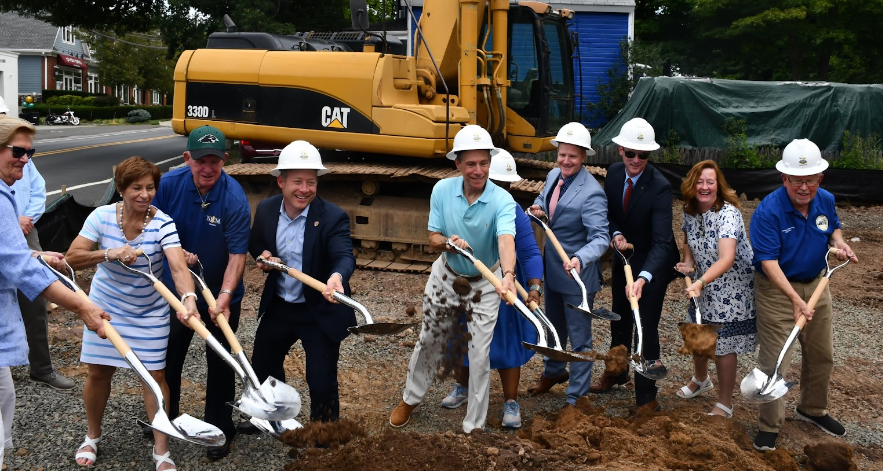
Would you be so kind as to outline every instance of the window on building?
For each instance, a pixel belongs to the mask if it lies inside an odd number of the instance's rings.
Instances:
[[[117,85],[114,89],[114,96],[120,98],[121,104],[129,104],[131,100],[130,97],[130,87],[127,85]]]
[[[162,103],[162,95],[157,91],[152,91],[152,99],[151,101],[153,105],[161,105]]]
[[[82,91],[82,73],[81,69],[59,66],[56,69],[56,88],[59,90]]]
[[[62,32],[61,37],[62,35],[62,42],[69,44],[75,44],[75,37],[73,33],[73,28],[70,26],[66,26],[61,28]]]
[[[132,89],[133,99],[134,104],[142,104],[142,94],[140,89],[136,86],[135,85]]]
[[[88,73],[88,93],[101,93],[100,90],[99,75],[92,73]]]

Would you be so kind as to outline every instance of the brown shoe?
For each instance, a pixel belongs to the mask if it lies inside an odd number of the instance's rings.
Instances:
[[[401,400],[400,403],[392,412],[389,421],[390,425],[397,428],[403,427],[409,422],[412,411],[418,406],[416,405],[410,405]]]
[[[648,403],[630,409],[629,414],[630,416],[639,415],[646,415],[661,411],[661,407],[659,404],[658,400],[654,399],[654,400]]]
[[[621,385],[625,384],[629,381],[629,377],[625,375],[619,377],[611,375],[606,372],[602,374],[601,379],[597,382],[593,382],[590,386],[589,392],[594,393],[603,393],[609,391],[615,385]]]
[[[543,375],[542,374],[537,384],[528,388],[528,393],[535,395],[541,394],[549,391],[554,386],[565,382],[569,380],[569,373],[565,372],[564,374],[553,378],[549,378]]]

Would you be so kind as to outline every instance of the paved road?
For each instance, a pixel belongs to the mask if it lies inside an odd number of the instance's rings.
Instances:
[[[143,125],[95,126],[54,126],[40,125],[33,144],[37,151],[33,160],[47,182],[47,205],[59,197],[61,188],[64,184],[76,200],[82,204],[91,205],[105,194],[112,171],[112,167],[130,156],[139,155],[159,164],[164,173],[170,166],[182,163],[181,153],[186,147],[186,138],[175,134],[169,126]]]

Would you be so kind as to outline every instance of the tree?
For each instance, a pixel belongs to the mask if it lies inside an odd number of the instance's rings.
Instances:
[[[155,25],[155,21],[162,15],[164,0],[43,0],[39,1],[17,0],[0,0],[0,11],[5,12],[14,11],[26,16],[30,16],[58,26],[72,25],[84,29],[124,33],[134,31],[148,31]]]
[[[144,34],[132,33],[117,37],[101,33],[92,33],[86,39],[95,51],[94,55],[98,62],[98,72],[102,82],[109,86],[124,85],[136,86],[141,89],[148,89],[164,93],[172,93],[174,88],[173,76],[175,61],[166,58],[166,50],[158,34]]]

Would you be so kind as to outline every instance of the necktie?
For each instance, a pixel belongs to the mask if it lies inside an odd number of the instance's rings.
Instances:
[[[549,205],[549,218],[551,222],[551,218],[552,219],[560,197],[560,191],[562,186],[564,182],[563,179],[559,179],[551,197]]]
[[[629,200],[633,190],[633,184],[631,178],[627,178],[628,185],[624,196],[623,203],[623,211],[626,212],[628,206]]]

